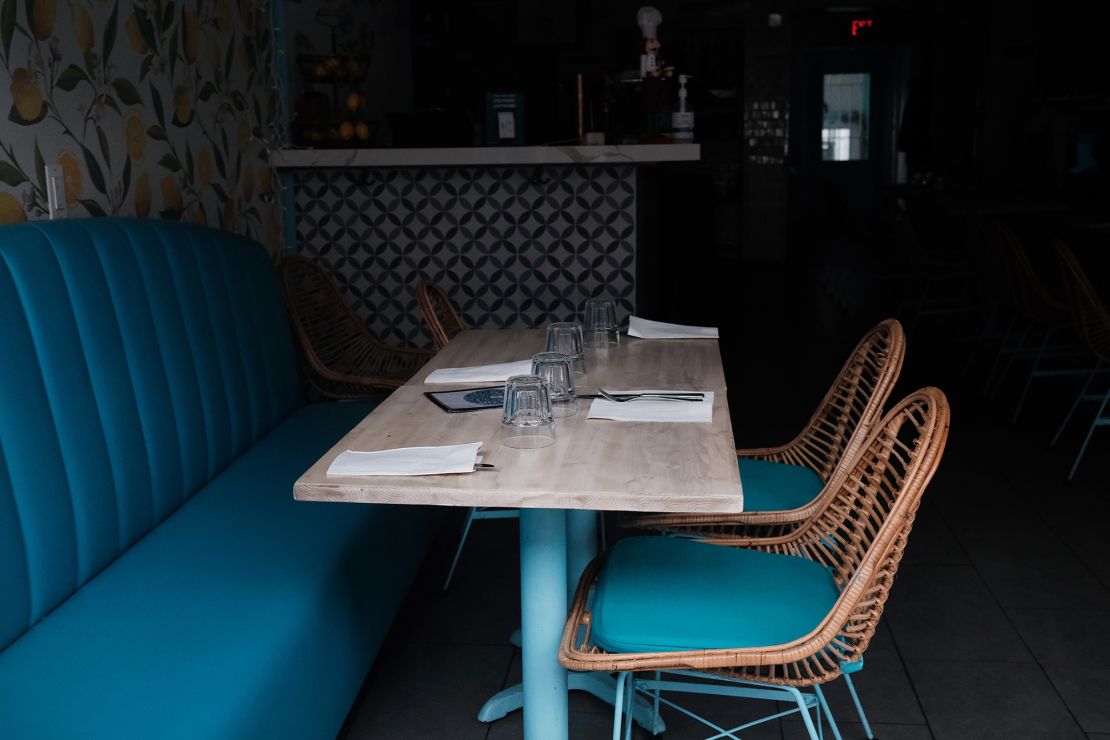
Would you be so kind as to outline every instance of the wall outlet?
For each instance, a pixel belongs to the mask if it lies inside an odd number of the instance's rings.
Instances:
[[[45,165],[45,177],[47,194],[49,218],[52,220],[66,217],[67,211],[64,184],[64,177],[61,167],[56,165]]]

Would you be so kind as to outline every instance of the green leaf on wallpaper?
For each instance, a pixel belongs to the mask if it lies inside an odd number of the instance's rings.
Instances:
[[[36,138],[34,146],[34,152],[33,156],[38,190],[42,193],[46,192],[45,162]]]
[[[225,161],[223,155],[218,147],[214,147],[213,150],[216,167],[221,178],[227,179],[227,173]]]
[[[156,58],[154,54],[148,54],[144,59],[140,67],[140,71],[139,80],[140,82],[144,81],[146,77],[149,73],[153,63]]]
[[[191,148],[190,142],[186,139],[186,158],[185,165],[189,181],[195,181],[194,164],[194,159]]]
[[[85,146],[81,145],[82,153],[90,179],[99,192],[103,193],[107,192],[105,180],[102,170],[94,154]]]
[[[112,96],[105,93],[100,96],[100,98],[106,106],[110,108],[118,114],[122,115],[122,112],[116,100]]]
[[[164,34],[167,31],[173,22],[175,15],[175,4],[172,2],[168,2],[162,12],[161,21],[161,29]]]
[[[179,35],[176,30],[171,35],[168,54],[169,68],[169,77],[173,80],[177,61],[177,56],[179,44]],[[173,3],[170,3],[168,7],[172,8]]]
[[[118,16],[119,6],[117,1],[108,20],[104,31],[102,51],[102,57],[106,62],[111,58],[118,31]]]
[[[71,64],[64,69],[57,79],[55,83],[56,88],[67,92],[71,91],[81,82],[90,80],[85,71],[76,65]]]
[[[234,91],[231,96],[233,104],[237,111],[242,112],[247,111],[247,104],[246,99],[242,92],[238,91]]]
[[[147,128],[147,136],[152,139],[164,141],[168,139],[165,131],[161,126],[153,125]]]
[[[91,79],[96,76],[96,66],[97,58],[92,48],[84,51],[83,57],[85,64],[85,69],[88,79]]]
[[[151,102],[158,122],[164,131],[165,125],[165,119],[164,110],[161,97],[152,82],[149,87],[151,95]]]
[[[103,217],[107,215],[104,209],[96,201],[89,199],[80,199],[79,202],[87,211],[92,217]]]
[[[141,105],[143,101],[138,91],[135,87],[129,80],[122,78],[118,78],[112,81],[112,86],[122,103],[130,106],[137,105]]]
[[[181,163],[173,153],[165,153],[159,161],[159,165],[172,172],[179,172],[182,168]]]
[[[231,78],[232,67],[234,55],[234,50],[236,46],[235,40],[236,38],[234,31],[233,31],[226,51],[224,63],[224,73],[226,80]]]
[[[230,199],[225,189],[219,183],[213,182],[210,187],[215,192],[221,203],[228,201]]]
[[[48,108],[47,104],[44,102],[41,107],[39,113],[31,120],[24,119],[14,104],[10,108],[8,116],[8,120],[20,125],[27,126],[35,124],[43,120],[47,114]]]
[[[141,35],[145,41],[150,50],[154,50],[158,49],[157,36],[153,24],[147,11],[142,8],[135,8],[136,21]]]
[[[101,127],[97,124],[96,130],[100,151],[103,159],[105,163],[110,163],[111,159],[109,146],[106,135]]]
[[[198,97],[201,102],[204,102],[210,99],[217,91],[216,86],[210,81],[206,81],[199,92]]]
[[[3,4],[0,7],[0,45],[2,43],[3,57],[6,61],[9,58],[11,43],[16,24],[17,9],[16,0],[3,0]]]
[[[19,169],[6,162],[0,161],[0,181],[12,187],[15,187],[27,182],[27,179]]]

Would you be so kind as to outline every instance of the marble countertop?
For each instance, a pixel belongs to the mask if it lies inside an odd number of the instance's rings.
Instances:
[[[367,167],[478,166],[585,165],[646,164],[666,162],[699,161],[701,145],[694,143],[677,144],[597,145],[483,147],[429,148],[326,149],[292,148],[274,151],[271,156],[272,166],[285,169]]]

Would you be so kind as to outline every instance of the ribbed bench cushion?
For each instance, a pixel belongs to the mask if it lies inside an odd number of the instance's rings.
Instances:
[[[0,545],[0,650],[12,642],[135,543],[302,403],[295,356],[269,256],[255,241],[210,229],[167,221],[107,219],[25,223],[0,228]]]
[[[294,502],[290,483],[371,409],[366,403],[341,403],[304,406],[230,466],[154,530],[0,655],[0,720],[3,737],[162,738],[331,738],[336,734],[440,519],[436,508]]]

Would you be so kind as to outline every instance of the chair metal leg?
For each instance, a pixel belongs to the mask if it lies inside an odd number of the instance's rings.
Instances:
[[[474,520],[477,509],[473,506],[468,512],[467,517],[461,532],[459,542],[451,565],[443,586],[444,591],[448,591],[468,536],[471,527]]]
[[[1054,446],[1058,441],[1064,430],[1074,414],[1074,413],[1086,395],[1092,381],[1101,369],[1103,363],[1100,358],[1092,370],[1087,379],[1057,431],[1049,445]]]
[[[820,685],[814,685],[813,688],[818,700],[821,709],[828,721],[834,738],[834,740],[843,740],[841,736],[838,728],[822,689]]]
[[[1067,480],[1072,480],[1096,428],[1102,424],[1099,422],[1104,422],[1104,413],[1107,405],[1110,400],[1110,389],[1108,389],[1101,402],[1097,412],[1091,424],[1085,439],[1080,448],[1075,460],[1067,477]]]
[[[1051,328],[1046,331],[1023,388],[1011,418],[1011,423],[1016,423],[1030,388],[1044,355],[1050,338],[1054,332],[1056,328]]]
[[[998,377],[993,386],[988,392],[988,396],[992,399],[996,397],[1016,359],[1026,347],[1025,342],[1029,335],[1032,324],[1026,326],[1009,357],[999,373]]]
[[[843,678],[846,683],[848,689],[868,740],[874,740],[874,736],[872,730],[853,682],[850,674],[844,673]]]
[[[616,692],[614,700],[614,714],[612,740],[621,740],[622,719],[623,711],[624,697],[628,673],[624,672],[618,674],[616,682]]]
[[[1017,320],[1017,315],[1013,314],[1002,337],[997,353],[990,369],[988,372],[983,390],[984,395],[989,391],[994,374],[1003,355],[1005,354],[1008,342]]]
[[[625,690],[627,709],[624,718],[624,740],[631,740],[632,736],[632,726],[633,714],[631,700],[635,697],[634,686],[634,675],[631,671],[626,674],[627,685]]]

